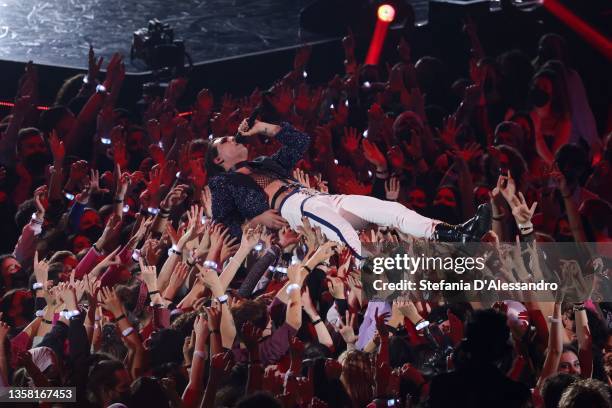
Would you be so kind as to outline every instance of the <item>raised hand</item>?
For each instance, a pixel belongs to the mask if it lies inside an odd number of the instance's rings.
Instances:
[[[184,201],[187,196],[186,191],[188,188],[188,186],[184,184],[180,184],[171,189],[163,200],[161,201],[160,206],[162,209],[170,211],[171,210],[178,205],[183,201]]]
[[[250,250],[254,248],[260,241],[263,233],[263,226],[259,225],[254,228],[249,228],[243,233],[241,242],[241,246]]]
[[[48,278],[48,273],[49,265],[48,261],[44,260],[39,261],[38,255],[38,251],[35,251],[34,255],[33,266],[34,274],[36,278],[36,282],[41,284],[46,285]]]
[[[271,209],[264,212],[252,219],[250,223],[255,225],[260,224],[268,228],[276,230],[288,225],[287,221],[281,216],[277,210]]]
[[[58,166],[58,167],[62,165],[65,157],[65,147],[63,141],[60,140],[55,130],[52,130],[49,136],[49,142],[50,148],[53,158],[54,166]]]
[[[36,209],[36,216],[39,221],[43,221],[45,213],[46,212],[44,202],[46,201],[46,197],[48,190],[47,186],[44,185],[37,188],[34,192],[34,201]]]
[[[76,291],[74,285],[63,282],[58,285],[58,294],[61,300],[65,306],[68,310],[77,310],[77,304]]]
[[[96,267],[99,268],[104,269],[111,266],[117,266],[122,264],[122,262],[119,256],[118,257],[118,253],[121,248],[122,247],[117,247],[116,249],[111,252],[100,262],[98,264]]]
[[[222,242],[219,258],[222,264],[230,257],[234,255],[238,250],[240,246],[237,242],[237,238],[231,236],[228,232],[225,236]]]
[[[247,349],[251,350],[258,347],[259,341],[262,335],[263,330],[257,327],[249,321],[248,321],[243,324],[241,332],[242,333],[241,337]]]
[[[307,173],[301,169],[299,168],[295,168],[293,172],[293,177],[302,185],[308,188],[310,188],[311,187],[309,177]]]
[[[520,191],[513,201],[511,205],[513,215],[515,219],[518,224],[526,224],[530,222],[535,212],[537,206],[537,202],[535,202],[529,207],[522,193]]]
[[[377,170],[381,171],[385,171],[387,168],[387,162],[385,157],[375,144],[363,138],[362,146],[364,155],[367,161],[376,166]]]
[[[208,327],[211,332],[220,330],[222,310],[218,304],[215,304],[205,309],[207,316]]]
[[[212,291],[214,296],[218,297],[223,294],[223,288],[216,271],[210,268],[205,267],[197,264],[196,266],[199,270],[198,278],[202,281],[202,283]]]
[[[90,195],[98,193],[98,194],[105,193],[109,193],[109,190],[105,188],[101,188],[100,185],[100,178],[99,171],[95,169],[91,169],[90,174],[90,178],[89,193]]]
[[[498,185],[498,189],[509,205],[512,205],[515,196],[516,190],[516,185],[514,180],[511,175],[510,171],[508,170],[507,176],[500,175],[501,181],[502,181],[501,185]]]
[[[89,166],[88,162],[85,160],[81,160],[74,162],[71,166],[69,176],[69,182],[72,182],[73,184],[77,184],[81,183],[86,176]]]
[[[339,324],[337,328],[343,339],[347,344],[354,344],[357,340],[357,336],[355,335],[354,328],[356,314],[352,314],[348,311],[346,311],[345,322],[347,323],[342,323],[342,319],[338,319],[337,323]]]
[[[229,351],[224,353],[219,353],[212,356],[210,365],[211,371],[211,375],[217,376],[219,378],[223,378],[230,370],[233,364],[232,357],[232,353],[233,352]]]
[[[400,185],[399,178],[397,177],[391,177],[391,178],[385,181],[385,189],[386,199],[392,201],[397,201],[400,191]]]
[[[332,241],[328,241],[320,246],[313,255],[312,258],[316,259],[317,263],[319,264],[326,261],[338,251],[339,245],[337,242]]]
[[[115,289],[107,287],[102,287],[100,293],[100,302],[103,308],[113,314],[114,317],[116,318],[124,314],[124,310],[123,305],[121,301],[117,295]]]
[[[375,318],[376,326],[379,336],[384,337],[388,337],[389,333],[389,330],[386,324],[386,322],[388,319],[390,315],[388,312],[382,313],[380,316],[378,313],[378,307],[375,312]]]
[[[157,291],[157,279],[156,266],[149,266],[145,265],[143,259],[140,257],[139,261],[141,276],[146,285],[149,292]]]
[[[330,293],[334,299],[345,299],[346,295],[345,296],[344,283],[341,278],[329,276],[327,281],[328,283],[328,289]]]
[[[203,208],[204,206],[204,211],[207,217],[210,218],[212,217],[212,198],[210,188],[209,186],[206,186],[202,189],[201,194],[201,201]]]
[[[176,293],[183,285],[189,273],[189,267],[186,263],[182,262],[178,262],[175,266],[169,281],[167,289],[164,293],[164,297],[169,299],[173,298]]]
[[[350,127],[344,129],[344,133],[343,144],[348,153],[352,153],[356,152],[359,147],[359,143],[360,139],[357,129]]]

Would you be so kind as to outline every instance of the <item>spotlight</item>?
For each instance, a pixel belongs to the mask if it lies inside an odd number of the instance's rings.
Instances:
[[[379,6],[377,12],[378,19],[384,22],[388,23],[392,22],[395,16],[395,10],[391,5],[387,4],[382,4],[384,5]]]
[[[378,19],[376,23],[374,31],[366,59],[366,64],[371,65],[378,65],[379,59],[388,29],[395,16],[395,8],[388,4],[381,4],[377,10],[377,15]]]

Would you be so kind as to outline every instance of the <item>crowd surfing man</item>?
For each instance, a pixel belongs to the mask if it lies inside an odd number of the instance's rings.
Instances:
[[[352,35],[343,39],[345,70],[327,83],[311,84],[304,75],[309,49],[299,49],[291,71],[272,86],[270,99],[277,118],[261,113],[262,123],[240,124],[244,114],[263,103],[260,91],[246,98],[216,97],[203,88],[187,116],[179,114],[187,80],[172,79],[163,98],[145,94],[143,116],[115,105],[126,70],[118,54],[107,65],[102,93],[97,85],[101,63],[90,49],[88,74],[67,79],[52,108],[38,116],[36,91],[40,77],[29,63],[10,114],[0,120],[0,321],[0,396],[17,386],[32,391],[46,387],[76,387],[76,402],[62,406],[101,408],[209,408],[224,407],[345,408],[381,407],[478,408],[609,408],[612,379],[612,320],[610,262],[593,275],[593,292],[579,275],[584,263],[571,255],[560,262],[534,258],[542,242],[595,243],[605,251],[612,241],[612,132],[597,133],[578,71],[559,36],[543,36],[536,60],[519,49],[487,58],[471,26],[470,73],[453,58],[444,61],[424,54],[427,41],[419,41],[411,53],[409,30],[390,30],[389,46],[398,34],[397,55],[386,55],[394,67],[357,65]],[[473,240],[488,228],[488,209],[482,203],[491,205],[491,229],[481,240],[500,240],[500,249],[490,252],[491,269],[502,271],[504,283],[514,283],[517,274],[535,278],[550,269],[566,282],[577,281],[573,292],[589,292],[578,302],[526,291],[512,301],[507,293],[475,293],[460,301],[447,291],[427,290],[427,300],[401,297],[369,302],[360,264],[357,230],[362,242],[394,243],[421,240]],[[505,251],[503,242],[514,247],[517,239],[529,245],[529,252]],[[447,67],[458,75],[452,87]],[[612,123],[600,114],[597,124]],[[226,136],[240,130],[239,140]],[[424,56],[413,63],[411,54]]]
[[[369,224],[395,228],[402,232],[416,237],[444,241],[478,241],[491,227],[490,209],[488,204],[482,204],[473,218],[460,225],[452,225],[423,216],[397,202],[385,201],[370,196],[349,194],[345,195],[329,194],[305,187],[291,177],[291,171],[309,147],[310,137],[287,123],[275,125],[256,120],[251,128],[245,118],[237,129],[241,136],[249,137],[260,134],[274,138],[283,145],[275,154],[248,161],[248,148],[230,135],[213,140],[206,157],[206,166],[209,175],[215,175],[209,182],[212,198],[212,213],[214,220],[227,225],[234,234],[239,235],[241,226],[246,219],[278,230],[286,220],[291,228],[296,229],[302,225],[304,217],[308,218],[311,225],[318,226],[328,239],[346,244],[357,256],[361,256],[361,242],[357,231],[363,229]]]

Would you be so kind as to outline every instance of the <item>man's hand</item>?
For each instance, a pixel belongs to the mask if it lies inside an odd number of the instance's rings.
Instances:
[[[363,152],[366,159],[376,167],[377,171],[383,172],[387,170],[387,162],[385,157],[375,144],[365,139],[364,139],[362,143]]]
[[[529,207],[522,193],[520,191],[513,201],[513,204],[511,205],[512,213],[516,220],[517,224],[526,224],[530,222],[535,212],[537,206],[537,202],[535,202]]]
[[[71,166],[69,176],[69,182],[73,185],[77,185],[82,182],[82,181],[87,175],[88,170],[89,166],[88,162],[85,160],[80,160],[75,162]]]
[[[263,331],[259,328],[254,325],[249,321],[248,321],[243,324],[242,329],[242,339],[245,345],[248,350],[252,350],[257,347]]]
[[[63,163],[65,155],[65,147],[63,141],[60,140],[55,130],[52,130],[49,138],[49,142],[51,153],[52,153],[54,166],[60,167]]]
[[[259,225],[254,228],[249,228],[243,233],[241,243],[240,245],[246,249],[251,250],[260,242],[262,236],[263,230],[262,226]]]
[[[341,335],[344,341],[348,344],[352,344],[356,343],[357,339],[358,339],[354,331],[354,326],[356,314],[351,314],[347,309],[345,317],[345,323],[342,322],[342,319],[338,319],[338,331]]]
[[[67,310],[76,310],[77,306],[76,295],[74,286],[65,282],[58,284],[59,297],[65,306]]]
[[[43,221],[45,213],[45,207],[43,203],[48,190],[46,184],[37,188],[34,193],[34,201],[36,209],[36,217],[39,221]]]
[[[46,285],[48,278],[48,273],[49,265],[48,261],[44,260],[39,261],[38,255],[38,251],[35,251],[33,265],[34,274],[36,278],[36,282],[41,284]]]
[[[287,221],[281,216],[277,210],[270,209],[251,219],[250,224],[255,226],[260,224],[268,228],[274,229],[276,230],[284,227],[288,225]]]
[[[344,287],[344,282],[340,278],[334,277],[329,277],[327,281],[328,283],[328,289],[330,293],[334,299],[345,299],[346,297]]]
[[[117,295],[115,290],[108,287],[102,287],[100,293],[100,300],[103,308],[113,314],[114,317],[116,318],[124,314],[124,310],[123,305],[121,301]]]
[[[189,268],[187,264],[183,262],[178,262],[175,267],[171,276],[167,287],[164,293],[164,298],[168,299],[172,299],[178,291],[183,285],[189,273]]]
[[[386,199],[390,201],[397,201],[399,196],[400,190],[400,185],[399,178],[397,177],[391,177],[391,178],[385,181],[385,189]]]
[[[214,305],[205,309],[207,316],[208,327],[211,332],[220,330],[221,321],[221,317],[222,311],[219,305],[215,303]]]
[[[210,289],[214,297],[219,297],[223,295],[223,289],[220,281],[216,271],[210,268],[205,267],[200,265],[196,265],[199,270],[199,274],[198,276],[204,285]]]
[[[319,247],[308,262],[313,261],[313,263],[319,264],[327,260],[338,251],[339,245],[337,242],[332,241],[328,241],[320,246]]]
[[[187,195],[185,191],[189,187],[185,184],[181,184],[174,187],[166,196],[161,202],[160,207],[165,210],[171,210],[178,205],[185,199]]]
[[[149,292],[157,291],[157,281],[156,266],[149,266],[145,265],[142,256],[139,260],[139,263],[141,272],[141,276],[146,285]]]
[[[380,316],[378,313],[378,307],[375,312],[375,318],[376,326],[378,333],[381,338],[387,338],[389,335],[389,330],[386,324],[386,322],[390,316],[388,312],[382,313]]]

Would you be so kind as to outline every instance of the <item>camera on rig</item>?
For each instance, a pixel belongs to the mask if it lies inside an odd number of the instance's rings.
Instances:
[[[163,23],[157,19],[149,20],[148,27],[139,29],[134,32],[133,36],[130,56],[132,60],[135,58],[143,60],[151,70],[159,70],[164,68],[182,70],[185,64],[185,57],[189,60],[191,66],[191,61],[185,50],[185,46],[183,40],[175,40],[174,35],[174,31],[168,23]]]

